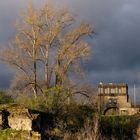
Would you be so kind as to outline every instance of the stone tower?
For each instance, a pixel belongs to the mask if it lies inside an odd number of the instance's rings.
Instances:
[[[104,84],[100,82],[98,86],[98,95],[99,109],[101,114],[104,115],[131,115],[136,113],[136,109],[132,107],[130,102],[128,102],[129,98],[128,93],[128,88],[127,84],[124,83],[120,84],[114,84],[110,83]]]

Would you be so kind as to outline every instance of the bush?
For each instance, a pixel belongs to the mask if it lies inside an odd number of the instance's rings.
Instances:
[[[14,103],[14,99],[9,95],[6,93],[2,91],[0,91],[0,104],[3,104]]]
[[[0,130],[0,139],[3,140],[8,140],[8,139],[12,140],[19,139],[23,140],[27,140],[27,137],[31,136],[30,135],[30,133],[26,131],[19,131],[10,129],[6,129],[4,130]]]
[[[136,129],[140,121],[140,119],[138,117],[132,116],[104,116],[102,117],[101,118],[101,126],[100,131],[101,129],[102,136],[108,139],[113,138],[121,140],[125,140],[125,139],[129,140],[133,140],[134,138],[134,134],[135,136]]]
[[[33,132],[28,131],[16,130],[14,130],[10,128],[2,130],[0,130],[0,140],[24,140],[39,139],[40,137],[41,136],[37,133],[32,131]]]
[[[45,114],[44,118],[45,122],[43,122],[43,124],[47,123],[49,130],[49,132],[47,128],[46,134],[43,135],[45,135],[52,138],[52,140],[55,136],[55,140],[63,138],[65,135],[66,134],[70,134],[70,136],[72,136],[80,133],[77,132],[81,132],[85,128],[85,124],[89,123],[87,122],[92,122],[93,118],[94,118],[95,112],[93,108],[93,107],[86,105],[79,105],[75,103],[70,103],[72,104],[68,104],[62,107],[61,110],[54,111],[51,113],[46,116],[51,116],[49,117],[47,119]],[[50,123],[50,127],[49,125]]]

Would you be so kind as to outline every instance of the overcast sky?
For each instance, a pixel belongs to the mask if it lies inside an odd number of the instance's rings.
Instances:
[[[139,9],[140,4],[140,0],[104,0],[106,1],[100,0],[52,0],[56,6],[60,6],[67,5],[71,11],[77,14],[77,18],[82,21],[86,21],[93,25],[96,31],[96,35],[90,42],[93,49],[93,54],[90,61],[85,64],[85,68],[88,76],[89,81],[95,86],[99,81],[106,82],[120,82],[118,83],[124,82],[128,83],[130,87],[134,84],[138,87],[140,84],[140,78],[139,74],[140,70],[140,7]],[[14,39],[15,33],[15,27],[14,27],[16,19],[18,19],[18,15],[25,10],[29,0],[6,0],[0,2],[0,46],[7,46],[8,42]],[[9,84],[12,77],[12,72],[6,67],[2,64],[0,67],[0,88],[8,88]],[[45,0],[34,0],[34,2],[37,6],[42,4]]]

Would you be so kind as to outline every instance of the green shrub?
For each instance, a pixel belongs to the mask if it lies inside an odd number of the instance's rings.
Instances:
[[[138,117],[132,116],[104,116],[102,117],[101,118],[101,128],[100,128],[102,135],[103,136],[107,138],[111,138],[111,137],[115,138],[119,140],[123,140],[127,139],[128,140],[133,140],[134,138],[134,134],[135,136],[136,129],[140,121],[140,119]]]
[[[26,131],[19,131],[10,129],[6,129],[4,130],[0,130],[0,140],[10,140],[8,139],[13,140],[19,140],[17,139],[24,140],[28,140],[29,138],[28,137],[30,136],[30,132]]]
[[[3,104],[14,103],[14,99],[9,95],[3,91],[0,91],[0,104]]]

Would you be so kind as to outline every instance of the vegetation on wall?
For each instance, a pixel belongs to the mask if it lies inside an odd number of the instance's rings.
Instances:
[[[32,133],[28,131],[17,130],[13,130],[9,128],[8,129],[2,130],[0,132],[0,140],[35,140],[36,138],[36,140],[40,139],[40,137],[37,133],[33,132],[35,133],[32,132]]]

